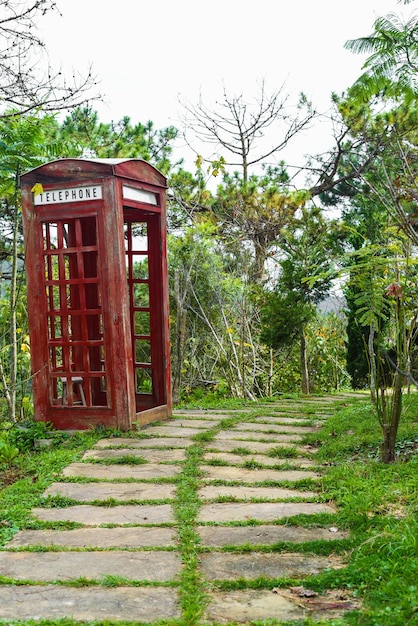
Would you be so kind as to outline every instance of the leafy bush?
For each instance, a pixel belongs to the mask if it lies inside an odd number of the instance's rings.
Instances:
[[[11,466],[19,454],[19,449],[13,445],[13,444],[10,440],[10,431],[6,428],[11,425],[5,424],[3,429],[0,432],[0,466]]]
[[[26,452],[35,450],[37,442],[43,439],[52,439],[57,443],[63,439],[64,435],[54,430],[52,423],[46,422],[29,420],[25,422],[19,422],[12,427],[9,432],[10,441],[22,452]]]

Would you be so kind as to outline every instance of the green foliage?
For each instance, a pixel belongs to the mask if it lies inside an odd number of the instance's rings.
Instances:
[[[326,468],[322,483],[323,490],[338,507],[336,525],[350,530],[352,541],[347,566],[338,573],[320,575],[315,582],[308,580],[307,584],[321,585],[321,587],[344,587],[355,590],[362,599],[363,606],[360,612],[345,617],[344,624],[375,626],[402,626],[415,623],[418,589],[416,585],[418,546],[418,530],[416,514],[418,504],[417,491],[418,396],[414,393],[406,397],[404,418],[400,427],[396,463],[389,466],[379,462],[380,430],[374,415],[374,410],[366,394],[364,401],[347,406],[327,419],[320,431],[309,437],[320,447],[315,459],[322,462]]]
[[[9,431],[9,437],[21,452],[26,452],[35,451],[38,440],[47,439],[58,443],[62,442],[65,436],[54,429],[51,423],[40,421],[26,420],[13,425]]]
[[[413,102],[418,88],[416,77],[418,65],[418,50],[416,36],[418,25],[418,17],[414,14],[406,23],[393,12],[384,17],[380,17],[375,21],[373,35],[347,41],[345,47],[357,54],[370,54],[363,66],[364,72],[355,83],[351,89],[353,95],[366,101],[378,94],[382,94],[386,97],[404,97],[408,103]]]
[[[151,163],[159,169],[162,173],[167,174],[171,168],[170,158],[172,151],[172,145],[178,134],[176,129],[172,126],[159,130],[155,130],[153,122],[132,124],[130,117],[125,116],[117,122],[104,123],[99,121],[98,113],[90,107],[86,106],[77,108],[71,111],[61,124],[54,129],[53,136],[60,138],[70,146],[69,156],[89,156],[101,158],[141,158]]]
[[[222,184],[218,186],[216,197],[211,205],[211,215],[218,226],[219,235],[228,253],[236,260],[237,268],[247,273],[249,282],[261,285],[266,276],[265,265],[269,256],[282,241],[282,230],[294,221],[296,212],[309,200],[309,193],[305,190],[293,190],[289,184],[290,178],[284,162],[280,162],[276,167],[262,165],[262,174],[241,177],[237,172],[224,174]]]
[[[265,295],[265,303],[262,311],[261,322],[262,323],[261,340],[275,349],[288,344],[292,344],[299,339],[302,332],[315,313],[315,309],[308,303],[302,303],[298,294],[293,291],[289,291],[285,293],[272,292]]]
[[[10,432],[11,424],[4,423],[0,432],[0,468],[2,465],[7,466],[11,466],[19,454],[19,449],[13,445],[10,436]]]
[[[307,328],[307,340],[309,348],[308,358],[310,377],[310,383],[313,393],[329,392],[350,388],[350,381],[346,366],[346,331],[347,321],[342,312],[335,313],[331,312],[326,314],[319,314]]]
[[[80,457],[84,451],[93,445],[101,435],[93,432],[88,431],[66,436],[59,446],[22,453],[15,459],[19,471],[13,484],[2,486],[0,490],[0,509],[2,513],[2,518],[6,523],[0,526],[0,545],[9,540],[20,528],[35,528],[37,523],[31,517],[30,512],[33,507],[40,505],[42,494],[51,482],[55,480],[61,469]]]
[[[15,314],[16,324],[14,338],[12,332],[10,303],[10,285],[3,284],[3,295],[0,299],[0,357],[3,362],[5,380],[10,382],[10,388],[15,391],[17,400],[16,417],[20,419],[25,419],[31,417],[33,412],[31,397],[30,381],[31,377],[30,352],[30,343],[27,326],[26,291],[23,282],[24,276],[20,273],[18,280],[15,308]],[[0,419],[10,419],[6,402],[4,400],[5,389],[0,381],[0,387],[2,398],[0,398]],[[12,371],[10,354],[13,341],[16,341],[16,378],[13,385],[11,379]]]
[[[253,304],[245,282],[229,265],[229,256],[224,256],[213,236],[214,228],[206,222],[195,227],[186,229],[182,236],[171,237],[169,242],[170,291],[173,371],[173,394],[176,402],[180,399],[180,388],[184,389],[182,398],[192,397],[197,399],[205,393],[195,390],[199,387],[210,391],[219,398],[228,395],[254,398],[256,384],[254,362],[260,358],[253,334],[252,317],[254,313]]]
[[[310,384],[312,393],[318,393],[347,388],[350,386],[346,366],[345,328],[346,324],[345,319],[341,314],[329,313],[319,314],[305,327],[308,346],[308,365],[310,376]],[[293,392],[300,389],[301,383],[299,346],[294,344],[277,349],[274,353],[274,374],[271,381],[272,394],[287,392]],[[266,315],[267,324],[269,319]],[[274,316],[269,318],[274,320]]]
[[[300,368],[303,392],[309,393],[306,342],[307,328],[317,315],[317,305],[329,291],[330,283],[330,250],[331,242],[327,229],[327,225],[316,206],[309,209],[302,208],[300,219],[295,219],[292,224],[282,229],[281,235],[284,242],[281,248],[281,256],[278,263],[280,268],[278,278],[273,291],[265,291],[261,311],[261,341],[275,349],[300,343]],[[309,280],[314,276],[316,280]]]

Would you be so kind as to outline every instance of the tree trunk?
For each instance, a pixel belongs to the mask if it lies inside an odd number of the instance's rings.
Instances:
[[[270,346],[269,353],[269,368],[267,384],[267,396],[270,397],[272,396],[272,384],[274,372],[274,355],[273,350]]]
[[[374,343],[375,330],[374,323],[372,322],[369,329],[368,349],[370,368],[370,386],[371,400],[374,405],[377,401],[376,387],[377,373],[376,356],[375,352]]]
[[[176,303],[177,312],[176,313],[176,322],[175,326],[176,330],[176,340],[173,345],[174,351],[173,356],[172,391],[172,400],[175,405],[180,401],[180,396],[182,381],[182,367],[184,356],[187,332],[187,312],[183,305],[185,299],[181,297],[180,288],[180,279],[179,274],[177,271],[174,278],[174,292]]]
[[[310,392],[309,385],[309,376],[307,360],[307,347],[306,338],[303,332],[301,336],[300,347],[300,355],[301,377],[301,383],[302,393],[308,396]]]
[[[396,373],[394,378],[393,395],[390,410],[389,418],[383,426],[383,439],[381,447],[381,459],[383,463],[390,464],[396,460],[396,444],[397,434],[401,417],[402,405],[402,374]]]
[[[0,355],[0,378],[3,388],[3,394],[6,400],[8,412],[8,420],[14,423],[17,419],[16,410],[17,370],[18,338],[17,337],[17,276],[18,254],[18,230],[19,214],[18,210],[17,199],[15,198],[14,208],[13,229],[13,234],[11,254],[10,300],[9,301],[9,330],[6,340],[8,344],[5,350],[6,357],[9,361],[9,370],[7,374],[4,366],[3,355]]]
[[[265,275],[265,264],[267,252],[266,253],[267,248],[263,236],[253,236],[254,254],[254,261],[251,267],[249,281],[257,285],[262,285],[264,281]]]
[[[12,269],[10,291],[10,340],[11,344],[10,349],[10,394],[9,417],[12,422],[16,421],[16,400],[17,378],[17,354],[18,350],[17,327],[17,276],[18,254],[18,238],[19,216],[17,198],[15,198],[14,215],[14,225],[12,255]]]

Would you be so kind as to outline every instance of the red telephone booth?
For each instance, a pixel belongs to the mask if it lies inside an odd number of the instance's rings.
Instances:
[[[31,350],[35,420],[50,421],[59,429],[85,429],[95,425],[100,425],[128,430],[134,423],[145,424],[171,415],[167,261],[166,250],[165,177],[151,165],[139,159],[63,159],[47,163],[21,176],[22,202],[26,256],[29,326]]]

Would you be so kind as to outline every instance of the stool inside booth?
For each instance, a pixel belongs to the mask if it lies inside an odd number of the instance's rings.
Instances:
[[[61,159],[41,166],[23,175],[21,181],[26,260],[29,326],[31,349],[35,419],[51,422],[60,429],[85,429],[99,424],[124,430],[168,417],[171,413],[167,256],[166,252],[165,177],[151,165],[139,159]]]

